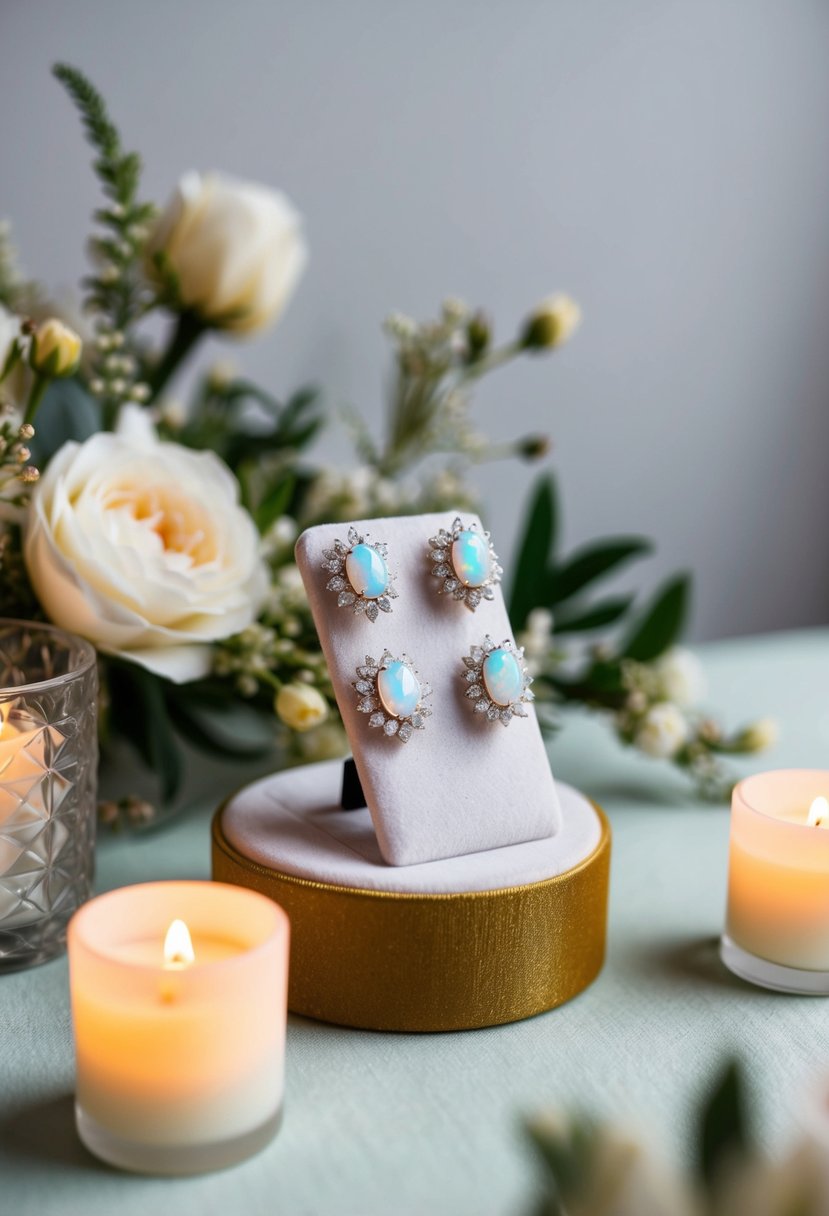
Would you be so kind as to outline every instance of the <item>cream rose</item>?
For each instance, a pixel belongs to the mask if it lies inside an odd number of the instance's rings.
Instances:
[[[200,315],[209,325],[239,333],[250,333],[275,320],[284,309],[302,273],[307,256],[301,230],[301,218],[283,194],[257,184],[240,181],[214,173],[185,173],[149,239],[147,249],[151,267],[159,253],[176,276],[182,305]]]
[[[118,434],[98,433],[82,444],[67,442],[51,460],[34,493],[26,527],[25,560],[37,596],[51,621],[92,641],[101,651],[126,658],[180,684],[207,674],[211,664],[211,643],[245,628],[255,617],[267,586],[255,525],[238,501],[238,485],[230,471],[212,452],[195,452],[177,444],[160,442],[139,407],[126,407]]]

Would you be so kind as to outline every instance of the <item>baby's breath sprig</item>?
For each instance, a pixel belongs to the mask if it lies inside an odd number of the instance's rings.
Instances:
[[[55,77],[64,85],[80,112],[89,141],[98,154],[93,166],[108,202],[94,214],[101,228],[91,241],[97,271],[85,280],[87,291],[86,306],[97,315],[97,337],[89,388],[102,404],[105,427],[112,428],[124,401],[146,402],[151,396],[132,328],[154,302],[142,272],[143,249],[154,212],[152,204],[137,200],[141,163],[137,153],[123,151],[120,136],[109,117],[104,100],[82,72],[61,63],[54,68]]]

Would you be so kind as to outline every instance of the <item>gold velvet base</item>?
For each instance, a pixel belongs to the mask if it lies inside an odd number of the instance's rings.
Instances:
[[[223,835],[221,808],[213,820],[212,878],[257,890],[278,902],[290,917],[292,940],[288,1006],[294,1012],[328,1022],[375,1030],[433,1032],[478,1028],[520,1020],[554,1008],[580,993],[597,977],[604,960],[609,879],[610,829],[604,813],[596,806],[601,823],[600,841],[592,854],[569,871],[540,882],[498,890],[453,894],[410,894],[350,888],[298,878],[255,863],[236,850]]]

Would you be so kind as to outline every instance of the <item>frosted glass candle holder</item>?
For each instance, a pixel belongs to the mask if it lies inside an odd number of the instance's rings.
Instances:
[[[0,971],[17,969],[42,962],[63,951],[68,919],[89,896],[93,870],[95,830],[97,757],[96,662],[94,649],[88,642],[41,623],[0,620]]]
[[[722,961],[736,974],[754,984],[780,991],[808,995],[829,995],[829,812],[829,770],[780,770],[751,776],[736,784],[732,799],[727,925],[721,946]]]
[[[80,1138],[95,1155],[120,1168],[151,1174],[193,1174],[233,1165],[265,1147],[279,1127],[283,1100],[289,934],[288,918],[282,909],[263,895],[231,885],[205,882],[162,882],[125,887],[90,900],[74,917],[69,928],[70,985],[77,1068],[76,1119]],[[174,933],[179,941],[184,930],[186,949],[169,947]]]

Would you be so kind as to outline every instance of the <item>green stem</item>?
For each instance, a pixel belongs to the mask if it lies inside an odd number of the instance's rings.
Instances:
[[[36,372],[31,388],[24,416],[23,422],[31,424],[40,405],[44,394],[49,383],[49,378]]]
[[[166,351],[148,379],[151,390],[151,400],[156,400],[183,361],[188,356],[208,327],[198,315],[192,312],[184,312],[179,315],[177,323]]]

